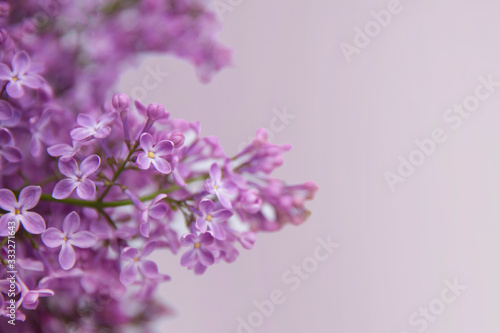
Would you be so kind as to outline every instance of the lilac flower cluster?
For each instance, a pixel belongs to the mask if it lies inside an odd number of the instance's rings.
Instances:
[[[0,258],[0,316],[0,331],[39,332],[98,332],[149,331],[148,324],[159,315],[169,314],[170,310],[155,300],[154,292],[159,283],[170,280],[170,276],[160,271],[153,257],[156,251],[168,251],[175,255],[182,251],[180,264],[196,274],[203,274],[208,267],[224,261],[230,263],[239,257],[238,243],[245,249],[252,249],[258,231],[276,231],[287,223],[300,224],[309,216],[304,201],[312,199],[318,187],[312,182],[292,186],[271,176],[273,170],[283,164],[283,154],[292,147],[269,143],[265,130],[258,130],[254,140],[237,155],[230,157],[225,154],[216,136],[202,137],[200,123],[172,117],[160,103],[146,105],[123,94],[113,94],[113,87],[125,63],[146,51],[170,53],[194,62],[202,81],[208,80],[214,72],[229,64],[231,53],[214,39],[219,27],[214,15],[196,0],[97,0],[91,1],[13,0],[0,2]],[[15,280],[9,280],[11,270],[7,235],[15,234]]]

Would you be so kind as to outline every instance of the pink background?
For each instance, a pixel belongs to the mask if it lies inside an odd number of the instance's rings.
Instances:
[[[255,308],[252,302],[266,300],[274,289],[281,289],[287,298],[254,332],[377,333],[419,332],[408,321],[409,315],[439,298],[447,280],[457,280],[468,288],[430,324],[426,332],[499,332],[500,268],[500,185],[500,88],[454,131],[443,119],[444,111],[474,93],[480,74],[500,81],[500,2],[488,0],[401,0],[402,11],[348,64],[338,46],[343,42],[353,43],[355,26],[362,27],[373,19],[369,12],[386,8],[388,1],[288,0],[242,0],[232,12],[225,13],[221,39],[235,50],[235,66],[218,74],[210,85],[202,85],[197,80],[190,65],[175,59],[148,58],[140,67],[127,73],[120,84],[123,92],[131,92],[146,74],[148,66],[170,72],[156,89],[149,91],[145,102],[162,102],[174,116],[201,121],[204,135],[217,135],[229,156],[259,127],[269,127],[275,109],[286,109],[296,117],[273,138],[276,143],[292,143],[294,147],[277,175],[293,183],[313,180],[321,187],[316,199],[308,205],[314,214],[300,227],[289,226],[274,234],[261,234],[253,251],[242,250],[240,258],[233,264],[218,264],[199,277],[179,266],[179,258],[169,254],[158,254],[162,272],[170,274],[174,280],[161,286],[159,298],[175,307],[177,315],[161,322],[161,332],[191,333],[196,332],[224,333],[237,332],[237,317],[246,318]],[[416,149],[414,141],[429,137],[435,128],[444,128],[448,139],[393,193],[384,179],[384,172],[396,172],[399,154],[406,157]],[[329,236],[342,245],[294,292],[281,280],[284,272],[313,254],[319,237]]]

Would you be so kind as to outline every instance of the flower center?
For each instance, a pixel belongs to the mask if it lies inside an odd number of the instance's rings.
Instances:
[[[199,248],[200,247],[200,243],[194,243],[194,248]]]
[[[133,261],[139,261],[139,258],[137,257],[133,259],[135,260]]]
[[[214,190],[217,190],[218,187],[215,185],[213,187]]]
[[[154,158],[155,156],[154,152],[148,152],[147,156],[150,158]]]
[[[18,215],[22,212],[19,211],[21,210],[17,208],[14,210],[14,214],[17,215]]]
[[[20,79],[16,76],[18,75],[12,77],[12,81],[15,82],[19,80]]]
[[[206,217],[206,219],[207,221],[211,221],[212,220],[212,216],[208,214]]]
[[[64,236],[63,239],[64,242],[68,241],[67,240],[67,236]]]

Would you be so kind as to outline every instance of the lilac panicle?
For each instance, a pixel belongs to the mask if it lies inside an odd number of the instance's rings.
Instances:
[[[175,55],[193,64],[202,82],[208,82],[214,74],[231,63],[231,51],[217,41],[220,24],[205,1],[169,0],[118,1],[114,0],[64,1],[10,0],[0,2],[0,236],[16,235],[16,254],[15,309],[7,311],[9,281],[8,266],[0,267],[0,316],[13,317],[20,332],[62,333],[70,331],[97,332],[111,328],[117,332],[127,332],[134,328],[148,333],[155,318],[173,314],[170,309],[153,299],[158,286],[171,278],[161,273],[151,253],[167,249],[180,257],[180,264],[198,275],[221,262],[237,261],[241,249],[252,249],[260,231],[277,231],[287,225],[302,224],[310,214],[305,203],[314,197],[317,187],[313,182],[292,185],[273,177],[272,172],[284,162],[284,155],[292,146],[270,144],[266,130],[259,129],[251,143],[235,156],[227,156],[217,136],[203,136],[200,122],[176,118],[177,112],[168,113],[168,106],[156,103],[146,104],[114,90],[125,67],[147,53]],[[9,261],[9,247],[5,240],[0,247],[2,263]],[[156,67],[149,73],[159,81],[169,74]],[[11,325],[0,319],[0,332],[10,331]],[[41,7],[46,17],[40,22]],[[83,314],[90,308],[92,315]]]

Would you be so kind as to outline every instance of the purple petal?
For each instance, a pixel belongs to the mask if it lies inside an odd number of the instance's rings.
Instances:
[[[20,162],[22,159],[22,155],[21,151],[17,148],[13,146],[5,146],[1,148],[0,153],[7,161],[14,163]]]
[[[139,252],[136,248],[130,247],[126,247],[126,248],[122,250],[120,257],[121,260],[126,261],[131,261],[139,257]]]
[[[81,127],[87,128],[92,130],[96,127],[97,123],[92,117],[86,114],[82,113],[80,113],[77,117],[77,121],[78,125],[83,126]]]
[[[52,248],[58,247],[62,245],[64,236],[62,232],[54,227],[50,227],[43,233],[41,237],[43,242],[47,247]]]
[[[73,140],[80,141],[81,141],[91,136],[93,136],[94,132],[94,130],[92,129],[81,127],[79,127],[72,130],[71,129],[70,136],[71,136]]]
[[[138,267],[142,274],[148,278],[154,278],[158,276],[159,275],[158,270],[158,268],[155,262],[148,260],[144,260],[146,261],[139,262]]]
[[[40,186],[28,186],[21,190],[21,191],[19,195],[19,201],[20,208],[24,210],[28,210],[34,208],[38,203],[42,193],[42,190]]]
[[[28,55],[25,51],[19,51],[21,52],[17,52],[13,58],[12,63],[12,68],[14,73],[19,74],[23,74],[27,72],[30,67],[30,59]]]
[[[180,241],[181,246],[192,246],[197,240],[195,235],[186,233],[187,234],[182,235]]]
[[[100,126],[104,126],[112,122],[117,116],[117,112],[112,111],[105,114],[101,117],[98,123]]]
[[[196,252],[194,248],[192,249],[190,249],[182,255],[180,263],[181,263],[181,266],[185,267],[189,267],[196,263],[197,259]]]
[[[197,230],[204,233],[205,232],[207,231],[207,222],[205,218],[203,217],[199,217],[196,219],[196,223],[195,225]]]
[[[153,147],[153,137],[148,133],[143,133],[140,138],[140,145],[141,147],[146,153],[152,151]]]
[[[141,254],[141,257],[145,257],[151,254],[156,248],[158,244],[156,241],[149,241],[144,247]]]
[[[14,221],[15,223],[14,227],[14,231],[17,232],[19,228],[19,222],[15,215],[11,213],[7,213],[0,218],[0,236],[5,236],[9,235],[10,230],[9,229],[9,222]]]
[[[212,214],[212,221],[215,222],[224,222],[228,220],[229,218],[233,216],[233,215],[232,211],[226,209],[222,209],[217,211]]]
[[[221,170],[219,166],[215,163],[213,163],[210,168],[209,173],[210,177],[216,184],[220,182],[221,180]]]
[[[40,156],[42,148],[42,143],[40,139],[39,139],[37,135],[33,135],[30,141],[30,143],[29,147],[31,155],[36,157]]]
[[[17,200],[13,192],[7,189],[0,189],[0,208],[1,208],[7,211],[12,211],[16,208],[17,204]]]
[[[220,224],[216,223],[210,223],[211,229],[213,233],[214,238],[218,239],[219,240],[224,240],[226,237],[226,233],[224,228]]]
[[[1,100],[0,101],[0,121],[4,121],[9,119],[12,118],[13,114],[13,110],[10,104],[5,101]]]
[[[69,238],[69,242],[73,245],[80,248],[87,248],[91,247],[96,244],[97,240],[97,237],[91,233],[87,231],[82,231],[72,234]]]
[[[150,231],[150,222],[147,222],[140,224],[139,227],[140,234],[145,237],[149,237]]]
[[[194,267],[194,271],[196,275],[200,275],[204,273],[206,271],[207,267],[200,263],[199,263]]]
[[[99,156],[94,154],[84,159],[80,165],[80,172],[82,173],[82,177],[85,178],[94,173],[97,171],[101,163],[101,160]]]
[[[66,242],[62,244],[62,247],[58,257],[60,265],[64,270],[68,270],[72,268],[74,265],[76,261],[76,254],[72,246]]]
[[[81,199],[88,200],[94,197],[96,191],[96,187],[94,182],[88,179],[85,179],[78,185],[76,190],[77,194]]]
[[[4,63],[0,63],[0,80],[9,80],[11,79],[13,74],[11,68],[5,64]]]
[[[164,174],[169,174],[172,170],[171,166],[170,165],[165,159],[159,157],[152,159],[152,162],[155,168],[160,172]]]
[[[64,179],[57,182],[55,186],[52,195],[54,198],[60,200],[68,198],[76,187],[78,186],[79,182],[77,182],[71,179]]]
[[[246,232],[242,233],[239,239],[239,241],[243,247],[243,248],[248,249],[252,249],[256,241],[256,235],[254,232],[248,231],[250,232]]]
[[[12,82],[11,80],[6,86],[6,90],[9,96],[13,98],[18,98],[22,96],[24,92],[23,88],[20,82],[21,81]]]
[[[23,85],[33,89],[39,88],[44,84],[44,80],[40,75],[29,73],[31,74],[26,74],[23,76],[21,81]]]
[[[199,207],[200,211],[206,215],[211,214],[213,211],[215,207],[215,205],[212,200],[208,199],[204,199],[199,203]]]
[[[150,216],[156,219],[159,219],[165,216],[168,210],[168,208],[166,204],[164,203],[159,203],[153,206],[148,209],[149,216]]]
[[[172,151],[174,146],[172,142],[169,140],[162,140],[155,145],[154,149],[154,153],[159,156],[162,156],[170,154]]]
[[[230,209],[232,208],[232,205],[230,200],[222,191],[216,190],[216,195],[223,207]]]
[[[54,157],[61,156],[68,156],[72,154],[73,157],[75,152],[76,152],[74,148],[66,144],[57,144],[48,148],[47,151],[49,155]]]
[[[146,170],[150,168],[151,162],[151,157],[150,159],[147,155],[147,153],[140,153],[137,158],[136,163],[139,168],[143,170]]]
[[[161,201],[165,198],[168,197],[166,196],[168,195],[163,193],[158,195],[152,200],[151,205],[152,206],[157,203]]]
[[[79,228],[80,224],[80,216],[74,211],[70,213],[64,218],[63,223],[62,229],[65,235],[69,235],[74,233]]]
[[[37,213],[31,212],[24,212],[20,218],[20,221],[26,231],[32,234],[40,234],[46,229],[46,225],[44,220],[42,216]]]
[[[74,159],[72,159],[68,161],[64,161],[60,160],[58,164],[58,168],[61,173],[65,176],[70,178],[77,177],[79,173],[79,169],[77,163]]]
[[[10,133],[6,129],[0,128],[0,146],[3,146],[10,143],[12,139],[12,137]]]
[[[138,272],[137,265],[134,261],[124,267],[121,271],[120,274],[120,281],[125,285],[131,284],[131,283],[135,282]]]
[[[208,250],[203,248],[199,248],[198,251],[198,255],[200,263],[201,263],[205,266],[209,266],[213,264],[214,264],[215,260],[214,255]]]
[[[38,303],[38,293],[31,291],[30,291],[24,295],[23,306],[26,309],[31,309],[31,310],[35,309]]]
[[[200,244],[203,244],[204,246],[211,245],[214,241],[214,240],[213,236],[208,233],[204,233],[200,235],[199,240]]]
[[[109,126],[105,126],[99,129],[100,130],[95,131],[94,136],[96,138],[102,139],[107,137],[111,133],[111,129]]]
[[[213,180],[211,179],[207,179],[205,183],[205,189],[208,193],[213,194],[215,193],[215,189],[214,188],[215,184]]]

